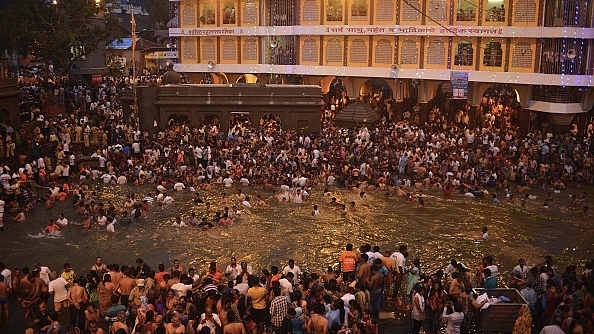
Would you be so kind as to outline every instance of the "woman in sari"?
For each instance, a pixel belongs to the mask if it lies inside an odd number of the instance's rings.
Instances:
[[[532,318],[530,310],[527,304],[523,304],[520,308],[518,318],[516,319],[512,334],[531,334],[532,330]]]
[[[105,274],[102,281],[99,284],[97,288],[97,292],[99,296],[99,313],[101,317],[105,317],[107,309],[111,306],[111,297],[114,293],[115,289],[115,285],[111,281],[111,277],[109,274]]]

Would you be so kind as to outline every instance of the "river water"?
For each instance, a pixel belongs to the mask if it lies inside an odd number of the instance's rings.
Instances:
[[[339,209],[329,205],[329,198],[323,196],[321,189],[315,187],[308,202],[303,204],[277,203],[270,192],[252,186],[240,188],[254,199],[260,194],[268,206],[242,210],[242,219],[229,228],[216,227],[206,231],[191,227],[179,229],[170,227],[176,215],[186,218],[194,211],[198,217],[215,215],[205,211],[205,205],[192,203],[193,195],[187,191],[170,193],[175,200],[175,204],[162,208],[153,205],[147,217],[124,227],[116,225],[116,233],[109,236],[104,227],[95,226],[86,232],[79,226],[66,226],[59,236],[47,236],[40,232],[49,218],[57,218],[61,212],[71,221],[82,221],[73,208],[71,198],[47,211],[41,203],[27,214],[26,222],[19,223],[10,221],[9,212],[5,216],[6,230],[0,234],[0,258],[9,268],[30,266],[36,261],[59,271],[64,262],[68,262],[80,273],[87,272],[97,256],[102,256],[105,263],[133,264],[138,256],[153,268],[163,262],[168,268],[174,259],[179,259],[186,268],[191,266],[205,270],[210,261],[217,261],[223,269],[231,256],[250,263],[256,272],[271,265],[283,266],[292,257],[303,271],[324,270],[329,265],[336,266],[338,257],[346,243],[379,245],[383,249],[395,250],[401,242],[407,244],[411,259],[420,258],[423,271],[433,271],[445,267],[453,257],[475,268],[484,255],[492,254],[502,273],[511,271],[520,256],[530,264],[541,262],[544,255],[553,255],[558,264],[578,263],[592,259],[592,242],[594,238],[593,217],[582,218],[578,213],[582,205],[594,206],[592,196],[577,205],[571,203],[569,195],[593,189],[572,189],[556,194],[548,209],[541,209],[545,193],[536,191],[537,198],[529,201],[525,211],[507,204],[492,205],[490,197],[469,199],[458,193],[446,198],[438,191],[426,191],[425,208],[418,208],[416,202],[406,202],[404,198],[386,197],[379,190],[363,200],[349,191],[331,189],[341,203],[357,202],[358,210],[343,217]],[[155,190],[152,185],[136,186],[102,186],[100,201],[112,200],[116,205],[122,205],[126,196],[134,191],[138,199]],[[224,209],[220,203],[221,193],[234,194],[238,188],[215,186],[211,192],[200,194],[218,210]],[[488,226],[490,237],[486,242],[481,240],[482,226]],[[312,218],[311,212],[314,204],[318,204],[322,215]],[[231,205],[241,205],[233,199]]]

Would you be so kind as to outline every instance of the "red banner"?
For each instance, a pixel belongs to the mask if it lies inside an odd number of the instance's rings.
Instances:
[[[92,74],[91,79],[92,84],[101,84],[102,82],[102,75],[100,74]]]

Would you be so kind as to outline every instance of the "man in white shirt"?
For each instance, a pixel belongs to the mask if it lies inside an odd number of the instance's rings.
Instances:
[[[293,259],[289,259],[288,264],[288,265],[284,267],[282,271],[283,275],[287,275],[289,272],[293,273],[293,283],[297,283],[299,278],[300,273],[301,274],[299,266],[295,266],[295,263]]]
[[[56,224],[60,226],[60,227],[64,227],[68,225],[68,221],[64,216],[63,214],[60,214],[58,219],[56,220]]]
[[[251,205],[249,201],[250,199],[248,195],[242,202],[242,205],[247,208],[251,208]]]
[[[512,272],[514,276],[516,275],[520,275],[522,279],[526,279],[527,276],[530,270],[530,268],[529,267],[525,265],[525,260],[523,259],[519,259],[518,262],[519,264],[513,268]]]
[[[121,185],[126,183],[127,181],[127,179],[125,175],[120,175],[117,179],[117,184]]]
[[[223,183],[225,187],[231,187],[233,183],[233,181],[228,175],[224,180],[223,178]]]
[[[180,216],[177,216],[175,222],[171,225],[174,227],[178,228],[183,227],[187,227],[187,225],[182,221]]]
[[[287,295],[289,295],[293,293],[293,285],[294,277],[293,273],[289,271],[286,275],[286,277],[279,280],[279,283],[281,288],[282,294]]]
[[[181,182],[177,182],[176,184],[175,182],[174,189],[177,191],[181,191],[185,189],[185,185]]]
[[[7,285],[9,289],[12,289],[12,276],[11,278],[12,272],[5,266],[4,262],[0,262],[0,275],[2,275],[3,276],[5,280],[4,281]]]
[[[56,312],[60,313],[61,309],[64,308],[69,309],[69,304],[67,287],[68,283],[65,279],[60,276],[59,277],[55,271],[53,271],[49,274],[52,280],[48,285],[49,293],[54,295],[54,306]]]
[[[106,226],[107,232],[111,233],[115,233],[115,225],[116,219],[114,219]]]
[[[493,256],[491,255],[487,255],[485,258],[485,266],[483,267],[490,269],[491,271],[491,276],[496,277],[498,276],[498,268],[497,266],[493,264]]]
[[[180,282],[176,283],[171,286],[171,288],[174,292],[176,297],[179,297],[186,296],[187,291],[191,290],[192,288],[192,283],[191,285],[192,280],[186,274],[182,274],[180,278]]]
[[[174,200],[171,196],[169,196],[166,194],[164,194],[163,203],[167,205],[171,204],[175,201]]]
[[[227,278],[228,281],[234,281],[241,271],[241,267],[237,264],[237,261],[235,257],[232,257],[230,263],[226,268],[224,274]]]
[[[406,257],[408,254],[406,245],[399,245],[399,251],[395,252],[390,256],[395,262],[395,287],[393,291],[393,296],[394,298],[398,297],[399,292],[404,278],[406,263]]]
[[[43,266],[42,267],[38,261],[34,266],[35,269],[33,270],[37,270],[39,272],[39,276],[45,283],[49,285],[50,281],[50,271],[49,267]]]

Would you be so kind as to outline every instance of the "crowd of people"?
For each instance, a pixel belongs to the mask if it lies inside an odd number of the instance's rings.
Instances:
[[[418,107],[402,120],[386,118],[371,128],[364,126],[352,129],[336,126],[328,116],[321,133],[309,134],[283,128],[279,117],[269,117],[254,124],[248,120],[231,123],[226,130],[219,123],[205,120],[193,125],[184,120],[170,119],[154,137],[138,126],[136,114],[125,117],[119,99],[120,89],[129,89],[130,81],[105,78],[101,84],[86,86],[72,83],[53,88],[51,92],[69,106],[63,115],[48,118],[39,110],[35,111],[36,124],[29,133],[23,127],[9,131],[0,139],[0,146],[9,157],[11,149],[20,155],[18,166],[3,164],[0,174],[0,230],[4,230],[6,210],[12,220],[19,221],[37,204],[51,209],[56,201],[73,200],[73,215],[80,215],[83,227],[102,226],[109,232],[115,232],[115,225],[128,225],[157,205],[174,205],[174,199],[166,192],[191,191],[196,193],[195,203],[204,203],[198,193],[231,188],[233,184],[258,187],[274,193],[274,200],[299,204],[306,202],[311,193],[329,187],[349,188],[362,197],[377,193],[384,197],[403,198],[424,205],[423,189],[436,189],[449,197],[454,190],[468,197],[482,197],[491,193],[496,204],[500,193],[508,204],[524,207],[537,206],[531,194],[543,190],[549,193],[543,207],[568,186],[580,187],[594,182],[593,138],[594,122],[589,124],[585,133],[548,133],[536,129],[524,138],[512,123],[512,113],[507,99],[486,98],[481,123],[475,128],[469,126],[467,113],[443,113],[436,107],[430,112],[428,124],[419,124]],[[218,327],[244,321],[244,330],[263,331],[268,315],[278,308],[283,312],[271,316],[272,329],[288,331],[288,320],[302,319],[302,332],[319,333],[346,329],[374,334],[377,329],[376,321],[391,280],[407,288],[402,299],[410,302],[415,333],[426,319],[452,319],[468,286],[481,286],[481,281],[464,281],[472,274],[459,266],[449,272],[454,283],[448,286],[438,275],[424,275],[419,267],[406,268],[400,256],[406,249],[393,253],[399,265],[389,263],[392,254],[382,256],[369,249],[360,254],[352,252],[351,245],[350,254],[341,260],[342,278],[337,273],[301,275],[271,271],[259,277],[249,274],[228,281],[227,287],[215,264],[205,276],[180,270],[170,271],[168,281],[140,265],[135,268],[111,265],[79,279],[66,265],[61,276],[67,281],[68,297],[52,307],[56,312],[70,303],[71,325],[91,330],[113,307],[119,309],[110,328],[130,330],[137,321],[145,332],[158,331],[157,319],[165,320],[167,333],[207,330],[214,334]],[[20,298],[27,317],[38,316],[49,292],[44,286],[55,281],[39,278],[42,266],[29,272],[22,271]],[[122,206],[98,201],[102,189],[97,184],[155,185],[157,191],[139,199],[132,193]],[[209,217],[192,217],[187,224],[178,218],[173,226],[189,225],[207,228],[215,225],[228,226],[241,215],[241,209],[230,205]],[[533,288],[554,305],[565,301],[555,295],[549,299],[549,292],[563,291],[564,282],[532,279],[525,274],[517,283],[541,284]],[[443,303],[437,310],[429,305],[436,289],[447,294],[452,302],[442,316]],[[586,190],[574,195],[572,205],[584,217],[589,216]],[[263,203],[263,198],[251,199],[239,190],[234,196],[245,209]],[[49,220],[45,232],[54,233],[70,224],[62,214],[58,220]],[[34,83],[24,81],[22,89],[34,91],[39,99],[49,95]],[[182,284],[185,290],[173,293],[180,301],[168,303],[168,290],[175,284]],[[530,312],[537,322],[555,318],[548,308],[547,314]],[[481,272],[489,287],[497,274],[492,268]],[[590,292],[589,281],[582,280],[578,289],[572,281],[571,291]],[[344,297],[350,293],[365,300],[352,307]],[[82,153],[87,153],[97,162],[79,164]],[[354,203],[341,205],[345,213],[356,208]],[[242,333],[239,325],[224,330]],[[431,332],[437,332],[435,322],[428,322]],[[134,299],[121,299],[135,290]],[[50,323],[60,320],[51,312]],[[465,320],[471,304],[466,300]],[[89,287],[95,287],[95,304]],[[158,299],[166,305],[159,310]],[[121,279],[128,283],[122,291]],[[311,215],[320,214],[315,206]],[[585,303],[576,311],[590,307]],[[240,303],[242,295],[249,302]],[[576,282],[583,276],[574,275]]]
[[[426,333],[471,333],[490,321],[481,317],[480,312],[499,303],[512,302],[520,306],[512,333],[594,333],[594,282],[592,270],[594,262],[589,262],[578,272],[575,266],[567,266],[563,272],[557,269],[551,257],[546,257],[542,263],[529,266],[521,258],[509,277],[502,277],[492,255],[485,256],[479,266],[468,266],[454,259],[443,269],[431,273],[423,271],[420,259],[408,259],[408,247],[402,244],[395,253],[367,243],[355,251],[352,244],[347,244],[338,257],[339,268],[329,266],[327,272],[303,272],[291,258],[284,267],[274,265],[257,273],[246,261],[238,263],[235,257],[222,266],[213,261],[204,272],[197,268],[187,268],[176,259],[169,268],[159,262],[154,270],[139,257],[133,265],[105,264],[100,256],[89,270],[79,269],[80,275],[66,262],[60,273],[38,262],[31,267],[8,267],[0,261],[0,320],[26,323],[26,333],[62,334],[69,333],[111,333],[116,334],[145,333],[257,334],[265,333],[302,334],[348,333],[377,334],[379,314],[385,302],[391,300],[402,309],[409,309],[413,325],[401,330],[418,334],[423,327]],[[495,288],[508,285],[519,290],[522,297],[516,295],[515,300],[493,298]],[[18,303],[24,312],[16,316],[10,313],[9,302]]]

